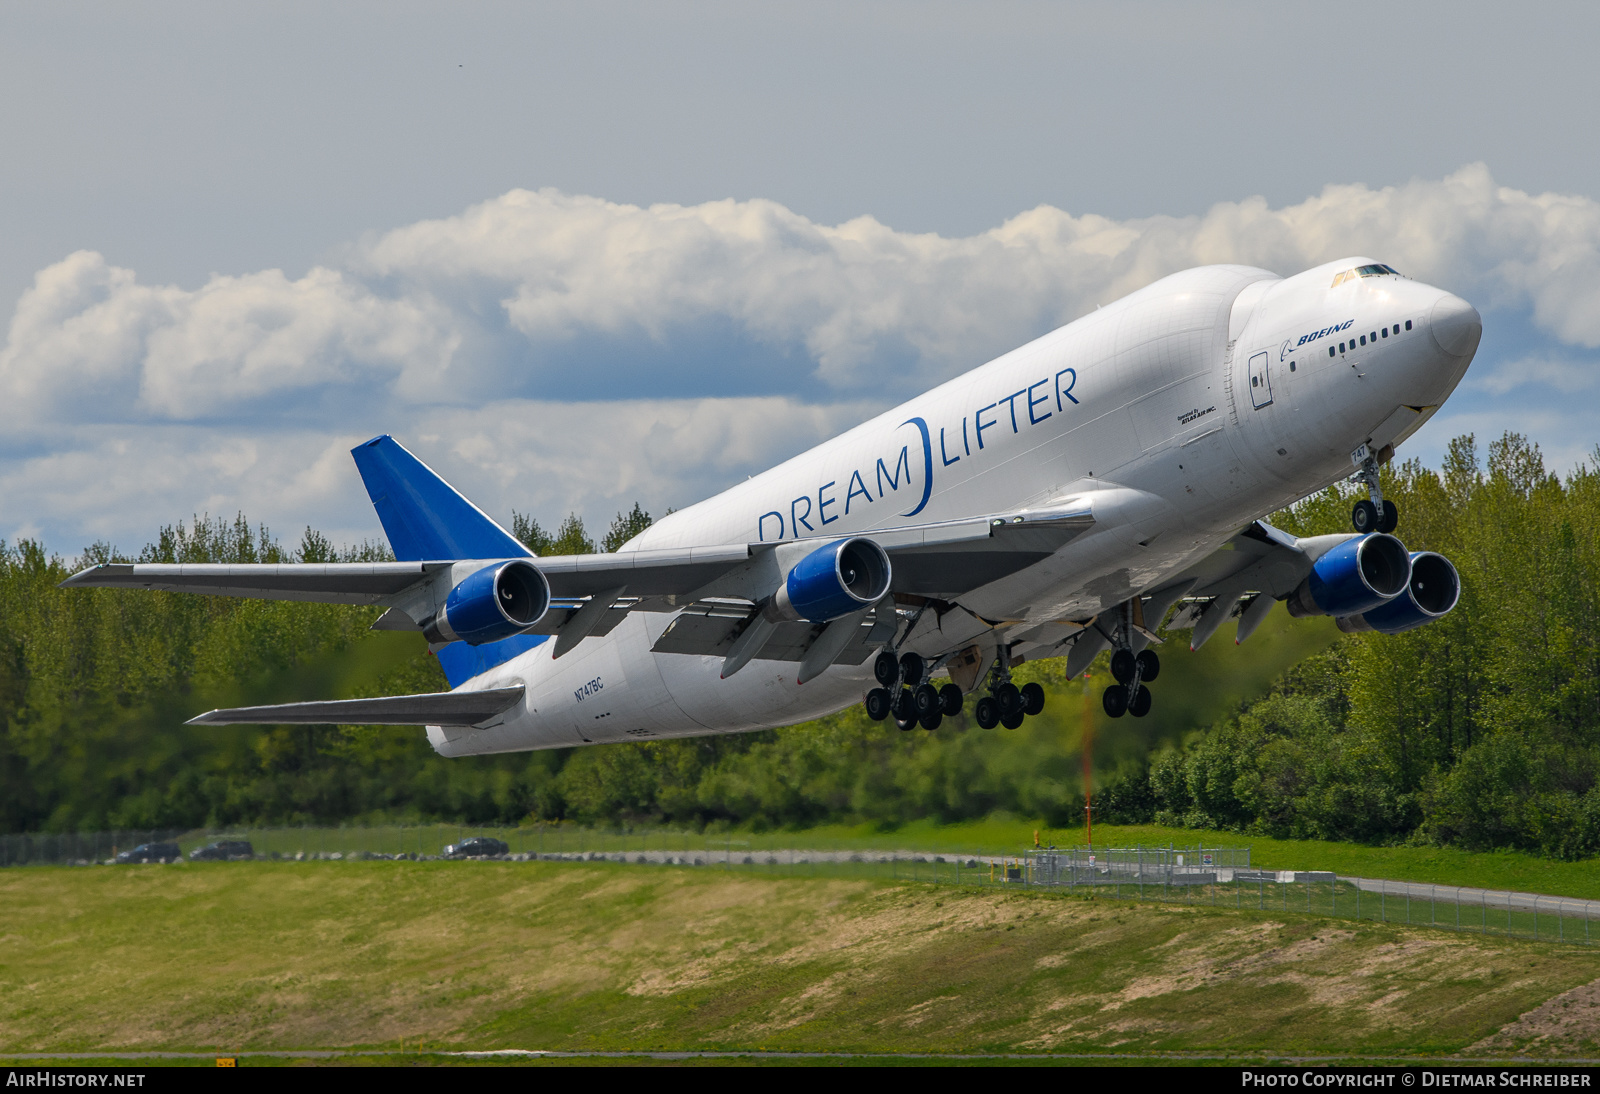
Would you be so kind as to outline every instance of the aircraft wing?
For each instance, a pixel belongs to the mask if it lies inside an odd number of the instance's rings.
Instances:
[[[378,563],[225,564],[103,564],[85,569],[60,584],[66,588],[108,587],[149,589],[279,600],[368,605],[381,603],[451,564],[447,562],[384,562]]]
[[[188,724],[203,725],[262,724],[436,725],[469,726],[489,721],[517,704],[524,694],[524,686],[479,691],[434,693],[332,701],[319,701],[214,710],[190,719]]]
[[[1170,630],[1192,630],[1191,648],[1199,648],[1229,617],[1240,616],[1240,642],[1261,622],[1272,602],[1288,597],[1310,573],[1315,559],[1332,544],[1343,541],[1347,536],[1323,536],[1302,540],[1258,520],[1233,537],[1223,547],[1193,565],[1162,588],[1171,592],[1162,605],[1181,599],[1180,607],[1165,626]]]
[[[858,534],[879,542],[891,556],[894,592],[950,598],[1038,562],[1094,524],[1088,508],[1025,511]],[[453,567],[488,566],[501,559],[406,562],[267,564],[204,564],[116,563],[93,566],[61,582],[65,588],[141,588],[266,599],[368,605],[398,603],[409,590]],[[635,605],[673,611],[699,599],[722,595],[764,597],[776,575],[751,564],[780,547],[792,551],[811,541],[717,545],[527,559],[545,574],[555,601],[571,601],[622,588]],[[833,541],[819,536],[816,546]]]

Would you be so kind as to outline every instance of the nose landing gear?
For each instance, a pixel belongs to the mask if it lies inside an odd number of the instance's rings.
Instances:
[[[1351,460],[1357,471],[1348,481],[1367,485],[1370,498],[1358,501],[1352,509],[1352,525],[1358,533],[1383,532],[1393,532],[1398,523],[1398,510],[1394,503],[1383,499],[1378,468],[1393,454],[1392,446],[1387,446],[1375,453],[1364,443],[1351,452]]]

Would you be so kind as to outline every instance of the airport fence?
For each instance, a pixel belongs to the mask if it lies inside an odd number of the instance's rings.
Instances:
[[[480,835],[505,842],[511,861],[598,862],[705,868],[779,876],[856,878],[1057,893],[1088,899],[1136,900],[1419,926],[1581,945],[1600,943],[1600,901],[1346,876],[1316,871],[1274,871],[1253,868],[1246,847],[1035,848],[1018,853],[956,852],[945,848],[883,847],[880,839],[841,839],[797,847],[794,835],[593,828],[562,824],[499,828],[436,824],[351,827],[297,827],[184,830],[121,830],[112,832],[0,836],[0,865],[94,865],[145,842],[176,841],[185,856],[215,839],[249,840],[257,859],[302,861],[425,860],[441,859],[444,847]]]

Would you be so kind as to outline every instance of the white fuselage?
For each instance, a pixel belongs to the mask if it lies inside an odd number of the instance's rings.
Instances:
[[[1359,258],[1327,264],[1286,279],[1256,268],[1213,265],[1173,275],[989,362],[743,483],[656,523],[624,549],[817,538],[819,543],[901,526],[1072,503],[1092,508],[1094,527],[1045,560],[961,597],[961,608],[989,621],[1083,619],[1150,589],[1216,549],[1244,525],[1349,475],[1353,448],[1397,444],[1429,418],[1462,378],[1477,344],[1476,312],[1450,293],[1391,274],[1334,279],[1340,272],[1376,265]],[[470,689],[526,684],[525,702],[491,729],[428,729],[439,753],[459,755],[749,730],[792,724],[854,704],[872,685],[871,663],[836,667],[800,686],[794,663],[758,660],[724,680],[721,658],[651,652],[673,615],[634,611],[607,636],[588,639],[557,661],[549,641],[463,685]],[[919,652],[943,654],[935,631]]]

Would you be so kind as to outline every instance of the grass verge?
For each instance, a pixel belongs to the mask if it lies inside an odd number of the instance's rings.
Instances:
[[[0,1052],[158,1050],[218,1052],[323,1047],[418,1051],[517,1048],[619,1051],[1069,1052],[1404,1056],[1480,1051],[1599,1055],[1600,1009],[1581,994],[1600,974],[1600,954],[1392,925],[1338,922],[1296,914],[1174,906],[831,878],[791,878],[606,864],[361,862],[5,871],[0,877]]]

